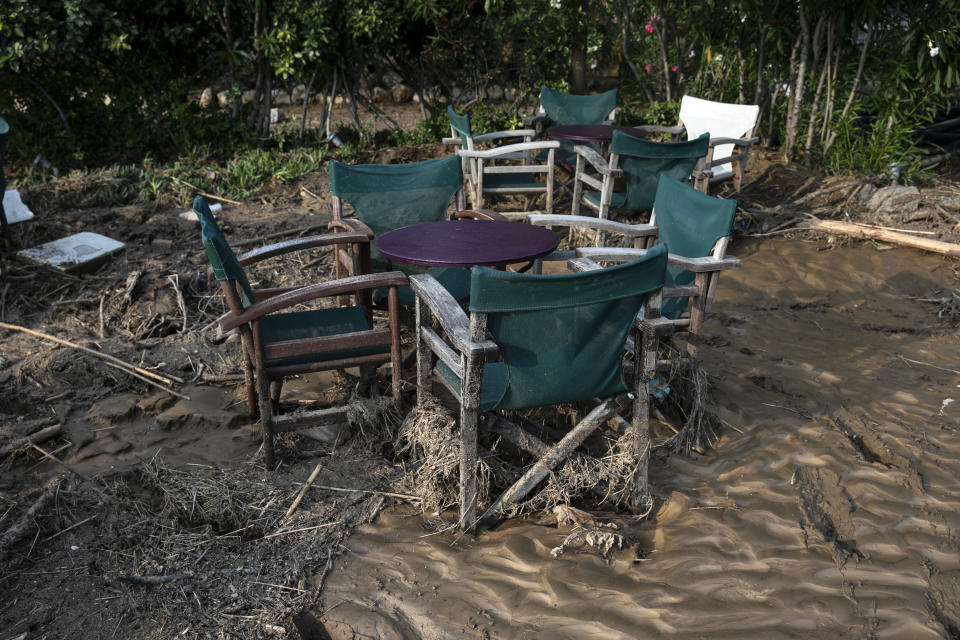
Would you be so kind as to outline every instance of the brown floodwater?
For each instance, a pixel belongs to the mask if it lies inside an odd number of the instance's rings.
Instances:
[[[330,574],[316,614],[332,638],[711,638],[954,638],[960,636],[960,433],[960,345],[955,330],[937,318],[937,305],[920,301],[956,289],[955,261],[904,249],[881,250],[868,243],[829,250],[797,239],[740,240],[733,249],[745,266],[722,276],[701,359],[712,380],[715,409],[727,426],[717,446],[702,456],[654,458],[650,481],[661,504],[650,520],[635,528],[640,546],[614,553],[610,560],[572,550],[555,559],[550,552],[571,532],[522,519],[469,539],[426,531],[423,517],[399,506],[357,531]]]

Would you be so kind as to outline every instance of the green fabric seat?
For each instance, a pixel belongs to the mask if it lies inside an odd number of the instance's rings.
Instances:
[[[619,156],[619,167],[623,172],[626,188],[624,192],[616,194],[621,204],[612,206],[629,211],[649,211],[653,206],[660,176],[666,175],[681,181],[688,180],[697,164],[707,153],[710,139],[709,134],[704,134],[694,140],[681,142],[657,142],[635,137],[618,130],[613,133],[610,152]]]
[[[335,161],[328,162],[331,194],[351,204],[357,218],[367,225],[377,236],[394,229],[421,223],[446,220],[448,206],[464,182],[460,159],[454,156],[414,163],[382,165],[348,165]],[[407,274],[430,273],[458,300],[465,299],[469,292],[469,271],[465,269],[427,268],[398,263],[390,266]],[[386,260],[371,244],[371,265],[374,272],[386,271]],[[413,305],[416,297],[408,286],[398,288],[398,297],[402,304]]]
[[[263,316],[260,321],[262,336],[266,343],[303,338],[328,336],[370,330],[362,307],[353,306],[281,313]],[[241,286],[240,297],[243,308],[248,308],[253,302],[253,292],[243,269],[223,235],[205,200],[193,204],[201,224],[201,239],[217,281],[236,281]],[[389,352],[389,346],[376,346],[326,353],[293,357],[268,361],[264,364],[269,367],[318,362]]]
[[[603,93],[590,95],[579,95],[558,91],[541,85],[540,104],[553,125],[587,125],[602,124],[606,122],[610,114],[617,107],[618,90],[614,89]],[[577,155],[573,149],[576,144],[587,145],[600,153],[600,145],[596,143],[575,142],[568,140],[560,140],[560,148],[555,151],[554,162],[560,164],[571,170],[575,168]],[[545,156],[537,159],[544,162]]]
[[[549,275],[534,275],[477,267],[471,273],[470,312],[486,313],[488,330],[500,349],[501,361],[485,365],[481,387],[481,411],[535,407],[606,397],[627,390],[622,371],[622,352],[633,321],[644,305],[647,294],[663,286],[666,264],[666,247],[652,248],[642,259],[597,271]],[[450,369],[438,361],[437,370],[457,389],[461,383]]]
[[[314,337],[320,337],[371,330],[361,306],[321,309],[264,316],[261,320],[261,330],[267,342],[272,342]],[[388,345],[368,347],[265,361],[266,366],[271,367],[337,360],[381,353],[386,354],[390,349]]]
[[[719,239],[731,234],[738,202],[709,196],[667,175],[662,175],[659,181],[654,204],[655,221],[658,231],[657,245],[667,245],[673,254],[689,258],[707,257]],[[693,272],[674,267],[668,267],[666,281],[668,285],[679,286],[692,284],[696,278]],[[661,312],[665,317],[676,319],[687,308],[688,298],[665,298]]]
[[[484,189],[524,189],[541,184],[533,174],[521,174],[523,173],[511,174],[486,174],[484,177]]]
[[[579,125],[603,124],[617,105],[618,90],[614,89],[602,93],[590,95],[579,95],[558,91],[545,86],[541,86],[540,95],[540,103],[544,111],[554,125]]]

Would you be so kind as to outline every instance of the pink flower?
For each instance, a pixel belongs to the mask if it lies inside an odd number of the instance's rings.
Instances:
[[[661,17],[656,13],[654,13],[651,20],[659,22],[661,19]]]
[[[651,72],[652,66],[649,62],[648,64],[646,64],[644,68],[645,68],[646,72],[649,73]]]
[[[671,71],[674,72],[676,72],[678,68],[679,67],[675,65],[671,67]]]
[[[648,22],[645,26],[645,28],[648,34],[653,33],[654,29],[652,22]]]

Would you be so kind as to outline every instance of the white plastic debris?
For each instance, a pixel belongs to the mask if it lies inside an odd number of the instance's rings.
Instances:
[[[124,248],[125,244],[99,234],[88,232],[82,232],[52,242],[19,251],[17,255],[27,260],[63,270],[69,270],[91,264]]]
[[[199,222],[199,220],[196,214],[193,210],[189,210],[183,212],[179,214],[179,217],[185,220]],[[210,205],[211,212],[215,213],[221,211],[222,207],[221,203],[215,203]]]
[[[31,220],[35,217],[31,210],[22,202],[20,195],[16,189],[9,189],[5,191],[2,202],[3,208],[8,224],[14,224]]]

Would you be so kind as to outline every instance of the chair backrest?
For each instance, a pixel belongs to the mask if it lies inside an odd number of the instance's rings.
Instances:
[[[679,118],[687,132],[688,139],[693,139],[707,132],[714,138],[740,138],[752,136],[759,114],[759,106],[723,103],[706,100],[684,95],[681,100]],[[733,145],[719,145],[714,150],[714,159],[728,158],[732,153]],[[732,166],[728,163],[714,168],[715,174],[732,173]]]
[[[737,201],[712,197],[702,193],[690,186],[665,175],[659,179],[653,210],[654,220],[658,230],[657,244],[666,244],[673,254],[689,258],[705,257],[709,255],[719,239],[731,234],[737,207]],[[664,299],[662,311],[664,316],[674,318],[680,315],[687,305],[687,298]],[[670,266],[667,276],[667,283],[678,285],[691,284],[695,278],[694,273]]]
[[[612,395],[626,389],[621,366],[623,348],[630,328],[650,292],[663,287],[666,263],[666,247],[655,247],[641,259],[625,264],[594,271],[553,275],[534,275],[476,267],[471,276],[470,311],[487,314],[487,327],[494,341],[499,345],[508,383],[496,407],[510,409],[556,404]]]
[[[461,160],[456,156],[405,164],[373,165],[348,165],[332,160],[328,164],[331,194],[351,204],[357,217],[377,235],[401,227],[420,223],[445,220],[448,206],[463,183]]]
[[[660,175],[668,175],[680,181],[687,181],[697,164],[706,154],[709,146],[709,134],[704,134],[693,140],[682,142],[656,142],[635,137],[618,130],[613,133],[610,151],[618,156],[619,168],[623,170],[626,186],[626,203],[623,208],[630,211],[649,211],[653,206]]]
[[[545,86],[541,86],[540,99],[541,106],[554,125],[591,124],[603,124],[617,105],[618,90],[614,89],[603,93],[590,95],[576,95],[555,90]]]
[[[201,238],[209,261],[216,278],[219,282],[230,281],[236,282],[240,288],[240,297],[243,308],[249,307],[254,301],[253,291],[239,262],[223,235],[204,197],[198,195],[193,202],[193,210],[201,224]]]
[[[473,138],[472,129],[470,123],[470,118],[468,114],[457,114],[454,110],[452,106],[448,105],[447,112],[452,132],[458,136],[466,144],[467,139]]]

